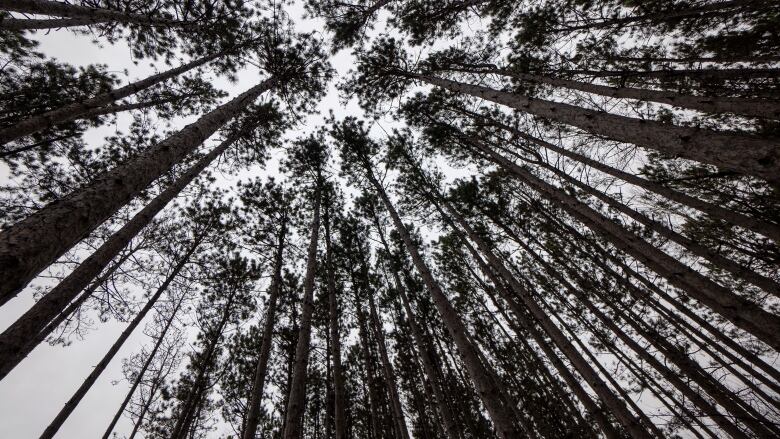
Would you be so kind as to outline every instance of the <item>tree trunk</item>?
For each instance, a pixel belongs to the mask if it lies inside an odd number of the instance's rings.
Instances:
[[[0,335],[0,380],[37,346],[27,343],[77,296],[144,227],[204,169],[236,141],[237,135],[233,134],[196,163],[140,211],[118,231],[110,237],[90,256],[81,263],[78,267]]]
[[[488,369],[482,364],[465,328],[457,313],[441,289],[419,253],[412,239],[384,190],[373,174],[370,163],[364,163],[366,175],[380,196],[392,219],[396,229],[400,234],[417,270],[423,279],[428,290],[432,296],[435,304],[457,346],[479,395],[489,413],[499,437],[506,439],[519,437],[524,434],[515,425],[514,416],[506,401],[500,399],[501,392],[496,381],[494,372]]]
[[[301,310],[301,315],[295,357],[295,362],[285,419],[285,428],[283,434],[283,439],[299,439],[303,437],[302,424],[305,407],[306,391],[306,380],[310,346],[312,315],[314,306],[313,301],[313,296],[317,263],[317,250],[320,222],[320,200],[321,192],[319,181],[313,200],[314,206],[313,218],[310,231],[310,241],[308,246],[306,275],[304,283],[304,295]]]
[[[148,400],[144,401],[142,408],[135,423],[130,435],[129,435],[128,439],[134,439],[143,422],[143,421],[148,410],[151,405],[154,396],[162,383],[162,370],[160,370],[152,384]]]
[[[668,125],[653,121],[637,119],[529,97],[476,85],[467,84],[427,75],[402,72],[398,74],[458,93],[462,93],[511,107],[517,110],[583,129],[593,134],[600,135],[619,141],[630,143],[669,155],[681,157],[765,179],[773,184],[780,184],[780,150],[773,141],[756,137],[721,133],[708,130]]]
[[[103,19],[91,18],[76,18],[54,19],[19,19],[7,17],[5,18],[0,18],[0,29],[15,30],[47,30],[74,27],[85,26],[107,22],[112,20],[107,18]]]
[[[282,281],[283,255],[285,241],[287,230],[287,216],[285,212],[282,218],[277,241],[276,253],[274,263],[274,272],[269,291],[268,305],[264,325],[261,349],[256,366],[254,380],[249,404],[246,410],[245,423],[242,439],[254,439],[259,421],[260,407],[267,370],[267,366],[272,345],[273,330],[276,322],[276,309]]]
[[[27,285],[34,277],[147,187],[152,182],[182,160],[211,135],[255,100],[259,95],[273,87],[278,80],[270,78],[203,116],[196,122],[187,126],[155,146],[100,176],[91,184],[48,205],[22,221],[0,233],[0,276],[4,281],[0,288],[0,297],[15,294]]]
[[[585,156],[545,141],[527,134],[518,129],[490,119],[489,123],[505,130],[523,139],[539,145],[560,155],[574,160],[629,183],[662,196],[670,200],[695,209],[710,216],[753,231],[772,239],[780,244],[780,225],[771,223],[747,216],[729,209],[695,198],[671,188],[666,187],[660,184],[617,169]],[[483,118],[478,114],[465,110],[457,109],[461,112],[475,118]]]
[[[192,25],[187,22],[138,14],[131,14],[122,11],[82,6],[47,0],[0,0],[0,10],[29,14],[55,16],[91,20],[95,23],[113,21],[125,24],[138,24],[152,26],[170,27]]]
[[[373,297],[370,293],[368,296],[369,308],[369,314],[377,339],[377,343],[388,392],[391,404],[393,418],[396,429],[396,439],[410,439],[396,383],[396,377],[389,359],[383,330],[376,308]]]
[[[368,389],[369,412],[370,414],[371,437],[375,439],[382,439],[384,430],[380,426],[380,422],[379,409],[380,399],[376,382],[372,358],[370,354],[370,343],[365,316],[361,305],[357,288],[353,288],[354,294],[355,313],[358,321],[358,332],[360,340],[359,347],[364,365],[366,377],[364,380]],[[357,283],[353,281],[353,285]]]
[[[42,439],[51,439],[67,419],[102,373],[119,350],[152,308],[171,283],[188,262],[190,258],[202,241],[202,235],[192,245],[179,261],[154,294],[121,334],[98,364],[94,368],[90,374],[49,425],[40,437]]]
[[[331,205],[330,198],[331,191],[326,191],[326,202],[324,216],[326,255],[326,268],[329,314],[328,328],[330,340],[330,355],[332,363],[334,398],[334,417],[335,439],[346,439],[346,422],[345,387],[341,359],[341,341],[339,333],[339,309],[338,305],[331,245],[330,212]]]
[[[476,69],[466,68],[445,68],[445,70],[478,74],[493,74],[580,91],[612,98],[631,99],[642,101],[653,102],[709,113],[731,113],[743,116],[776,119],[780,118],[780,101],[773,99],[760,99],[708,96],[686,95],[667,90],[658,90],[629,87],[617,87],[581,81],[520,72],[499,68]]]
[[[491,160],[528,183],[536,191],[556,205],[569,212],[576,218],[611,242],[619,249],[624,251],[667,279],[672,284],[732,322],[736,326],[750,333],[776,349],[780,349],[780,318],[764,310],[756,304],[748,301],[706,278],[648,243],[561,190],[547,183],[478,142],[470,143],[489,156]]]
[[[137,376],[127,394],[103,435],[102,439],[109,439],[112,432],[131,399],[133,395],[151,364],[164,340],[168,330],[170,327],[184,300],[183,296],[172,311],[155,343],[153,348],[139,371]]]
[[[240,46],[235,46],[214,54],[202,57],[180,66],[145,78],[116,89],[108,91],[82,101],[73,103],[32,116],[9,127],[0,130],[0,146],[9,142],[59,124],[89,117],[90,113],[99,110],[112,103],[167,80],[206,64],[227,54]],[[1,3],[8,0],[0,0]]]
[[[408,297],[396,270],[390,269],[394,282],[394,286],[400,298],[409,323],[410,328],[416,347],[417,353],[423,365],[423,370],[430,385],[439,414],[442,420],[445,434],[448,439],[461,439],[462,435],[455,422],[454,417],[448,406],[444,397],[444,391],[441,386],[436,370],[435,363],[432,358],[433,354],[432,347],[426,342],[418,325],[415,315],[412,311]],[[381,242],[388,254],[390,254],[390,249],[378,220],[375,214],[373,217]]]

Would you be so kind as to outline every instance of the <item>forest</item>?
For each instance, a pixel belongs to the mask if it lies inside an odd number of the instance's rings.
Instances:
[[[780,438],[780,3],[776,0],[0,0],[0,438],[202,439]]]

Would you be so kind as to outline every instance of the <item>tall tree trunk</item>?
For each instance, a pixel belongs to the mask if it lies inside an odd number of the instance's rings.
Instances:
[[[282,218],[277,239],[276,252],[274,262],[274,272],[269,291],[268,307],[265,318],[261,350],[256,365],[253,386],[249,404],[246,410],[242,439],[255,439],[260,413],[260,407],[267,370],[267,366],[270,355],[274,327],[276,320],[276,309],[282,281],[283,254],[287,229],[287,215],[285,211]]]
[[[239,135],[233,134],[197,162],[139,212],[118,231],[112,235],[90,256],[81,263],[78,267],[0,335],[0,380],[4,377],[38,345],[28,342],[40,331],[77,296],[144,227],[204,169],[234,143]]]
[[[109,439],[113,430],[130,401],[133,395],[140,384],[164,340],[170,327],[184,300],[185,296],[183,295],[172,311],[159,335],[151,352],[150,352],[138,373],[136,378],[128,391],[126,396],[112,419],[103,436],[102,439]]]
[[[355,312],[358,320],[358,332],[360,340],[359,347],[364,365],[366,376],[364,380],[368,389],[368,396],[370,419],[371,436],[375,439],[382,439],[384,430],[380,426],[380,418],[379,411],[380,399],[376,382],[372,356],[370,350],[370,342],[366,320],[359,296],[358,289],[353,287]],[[353,285],[359,284],[353,280]]]
[[[368,296],[369,308],[369,315],[376,335],[378,348],[391,405],[393,418],[396,429],[396,439],[410,439],[396,383],[396,377],[389,359],[384,334],[384,330],[380,322],[373,297],[369,292]]]
[[[706,278],[612,221],[570,195],[542,180],[478,142],[470,143],[487,155],[489,159],[528,183],[533,189],[556,205],[567,211],[590,228],[611,242],[619,249],[630,255],[667,279],[672,284],[732,322],[736,326],[750,333],[776,349],[780,349],[780,318]]]
[[[0,10],[30,14],[79,18],[92,20],[96,23],[110,21],[126,24],[130,23],[151,26],[171,27],[192,25],[192,23],[164,18],[159,18],[146,15],[126,13],[122,11],[76,5],[56,1],[42,0],[0,0]]]
[[[192,255],[204,239],[201,235],[190,247],[146,304],[139,312],[110,348],[105,355],[92,371],[72,397],[68,400],[63,408],[45,430],[39,438],[44,439],[52,438],[67,419],[102,373],[116,354],[133,332],[146,316],[179,273],[189,261]]]
[[[112,20],[107,18],[103,19],[91,18],[76,18],[54,19],[19,19],[8,17],[0,18],[0,29],[15,30],[45,30],[85,26],[107,22]]]
[[[753,231],[759,233],[780,243],[780,225],[775,224],[753,218],[730,209],[704,201],[663,185],[617,169],[583,155],[555,145],[530,135],[518,129],[488,118],[488,123],[503,129],[522,139],[529,141],[563,156],[574,160],[629,183],[655,193],[673,201],[700,211],[710,216]],[[478,120],[485,119],[482,115],[462,109],[455,109]]]
[[[306,276],[304,282],[304,295],[301,307],[301,315],[295,357],[295,362],[285,418],[285,426],[282,439],[299,439],[303,437],[302,425],[305,407],[307,370],[309,356],[311,333],[312,315],[314,306],[313,301],[313,296],[317,263],[317,251],[320,222],[321,195],[320,182],[318,182],[313,201],[314,205],[313,218],[310,231],[310,241],[308,247]]]
[[[701,96],[680,94],[669,90],[659,90],[621,86],[617,87],[581,81],[520,72],[499,68],[464,68],[455,67],[443,69],[450,71],[479,74],[495,74],[523,80],[565,88],[608,97],[653,102],[710,113],[732,113],[749,117],[755,117],[776,119],[780,117],[780,101],[773,99],[758,99],[731,97]]]
[[[543,100],[475,85],[458,82],[433,76],[406,72],[400,72],[396,74],[421,81],[453,92],[466,94],[510,107],[534,115],[577,127],[594,134],[633,144],[663,153],[721,167],[765,179],[773,184],[780,184],[780,151],[774,141],[743,135],[728,134],[707,130],[669,125],[591,110],[567,104]]]
[[[157,375],[153,381],[149,393],[149,398],[145,401],[143,401],[141,410],[130,434],[127,439],[134,439],[136,435],[143,423],[144,418],[150,407],[156,393],[159,388],[162,384],[162,369],[160,369]]]
[[[415,315],[412,311],[408,297],[396,270],[391,269],[395,289],[399,296],[403,306],[416,347],[417,353],[423,365],[423,369],[432,391],[438,412],[442,420],[445,434],[448,439],[461,439],[462,435],[455,422],[454,417],[446,402],[443,390],[436,371],[435,362],[432,358],[433,354],[432,348],[426,341],[418,325]],[[373,215],[376,227],[383,246],[389,256],[390,249],[376,215]]]
[[[34,277],[141,192],[152,182],[182,160],[210,136],[254,101],[259,95],[273,87],[277,81],[273,76],[212,111],[155,146],[100,176],[91,184],[74,192],[63,198],[48,205],[22,221],[0,233],[0,278],[5,279],[0,288],[0,297],[15,294],[27,285]]]
[[[98,111],[119,100],[133,95],[138,92],[201,66],[226,55],[241,46],[235,46],[228,49],[196,59],[180,66],[145,78],[116,89],[105,92],[79,102],[75,102],[32,116],[9,127],[0,130],[0,146],[9,142],[59,124],[90,117],[92,112]]]
[[[333,409],[334,419],[335,439],[346,439],[346,422],[345,387],[341,359],[341,341],[339,333],[339,311],[336,287],[331,244],[330,213],[331,203],[330,196],[331,190],[327,189],[326,195],[324,218],[326,253],[326,268],[328,300],[328,328],[330,340],[330,355],[332,363],[334,402]]]
[[[434,278],[417,249],[412,239],[380,183],[374,175],[370,164],[366,161],[364,165],[366,176],[375,188],[391,216],[396,229],[401,236],[404,243],[435,304],[457,346],[479,395],[489,413],[499,437],[506,439],[514,438],[523,435],[515,424],[514,416],[506,401],[502,401],[500,389],[495,379],[495,373],[482,363],[462,321]]]

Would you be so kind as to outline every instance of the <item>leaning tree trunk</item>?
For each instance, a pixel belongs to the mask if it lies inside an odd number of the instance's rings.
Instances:
[[[249,404],[246,410],[245,422],[242,439],[254,439],[259,421],[260,407],[267,370],[268,361],[270,356],[277,304],[282,282],[283,254],[287,228],[287,215],[283,213],[277,241],[276,253],[274,261],[274,272],[270,287],[267,312],[265,318],[261,349],[256,365],[253,386]]]
[[[476,69],[468,68],[446,68],[446,70],[478,74],[495,74],[528,81],[560,87],[613,98],[632,99],[641,101],[661,103],[677,107],[711,113],[731,113],[744,116],[776,119],[780,117],[780,101],[769,99],[758,99],[725,97],[686,95],[667,90],[658,90],[629,87],[616,87],[575,80],[558,78],[497,68]]]
[[[346,439],[345,387],[341,359],[341,342],[339,334],[339,312],[335,282],[335,277],[331,244],[330,213],[330,189],[326,193],[326,202],[324,216],[326,255],[326,267],[329,314],[328,330],[331,344],[329,353],[332,361],[334,396],[334,419],[335,439]]]
[[[637,176],[604,164],[586,156],[555,145],[530,135],[518,129],[490,119],[489,123],[507,131],[514,135],[543,147],[560,155],[574,160],[629,183],[662,196],[670,200],[695,209],[710,216],[753,231],[772,239],[780,244],[780,225],[771,223],[745,215],[730,209],[704,201],[663,185]],[[481,119],[482,115],[459,109],[457,111],[462,112],[476,119]]]
[[[536,191],[556,205],[570,213],[576,218],[611,242],[619,249],[624,251],[665,278],[672,284],[732,322],[736,326],[754,335],[775,349],[780,349],[780,318],[708,279],[607,218],[575,198],[535,176],[525,169],[510,161],[478,142],[470,143],[480,150],[498,165],[525,181]]]
[[[15,30],[44,30],[66,28],[72,27],[87,26],[112,21],[107,18],[103,19],[91,18],[75,18],[53,19],[19,19],[7,17],[5,18],[0,18],[0,29]]]
[[[762,178],[774,184],[780,184],[780,150],[774,141],[743,135],[721,133],[709,130],[661,124],[657,122],[637,119],[583,108],[567,104],[543,100],[475,85],[463,83],[428,75],[402,72],[396,74],[421,81],[457,93],[462,93],[507,106],[524,112],[579,128],[594,134],[629,143],[670,155],[677,156]]]
[[[310,241],[308,246],[306,275],[304,283],[304,296],[301,308],[301,316],[296,349],[294,370],[290,387],[283,435],[283,439],[298,439],[303,437],[302,424],[305,406],[306,386],[306,379],[309,355],[313,306],[313,296],[317,262],[317,250],[320,222],[320,190],[318,181],[318,187],[314,195],[314,207],[313,218],[310,231]]]
[[[374,175],[369,163],[365,161],[364,166],[367,177],[376,190],[390,214],[396,229],[400,234],[416,268],[423,279],[428,290],[432,296],[435,304],[457,346],[479,395],[489,413],[499,437],[506,439],[520,437],[524,435],[515,424],[514,416],[508,402],[500,399],[501,392],[496,380],[494,371],[490,370],[481,362],[479,354],[474,346],[462,321],[434,278],[418,251],[416,246],[383,188]]]
[[[122,11],[76,5],[61,2],[44,0],[0,0],[0,10],[29,14],[55,16],[92,20],[96,23],[109,21],[127,24],[136,24],[167,27],[192,25],[192,23],[181,21],[138,14],[127,13]]]
[[[373,297],[369,292],[368,296],[369,308],[369,316],[377,338],[377,343],[389,397],[391,402],[392,413],[396,429],[396,439],[410,439],[405,419],[396,384],[396,380],[394,372],[388,356],[384,332],[376,308]]]
[[[423,370],[432,390],[437,409],[444,425],[444,433],[448,439],[460,439],[463,437],[456,423],[453,415],[447,404],[442,387],[440,383],[434,361],[431,357],[432,353],[432,348],[425,340],[419,327],[415,316],[412,311],[410,302],[397,271],[393,269],[390,269],[393,278],[395,289],[400,297],[416,347],[417,353],[423,365]],[[387,242],[377,217],[373,215],[376,227],[383,246],[388,254],[390,254],[390,248]]]
[[[51,127],[55,125],[89,117],[91,112],[97,111],[112,103],[130,96],[138,92],[206,64],[225,55],[238,46],[202,57],[180,66],[145,78],[116,89],[108,91],[82,101],[73,103],[32,116],[9,127],[0,130],[0,145]]]
[[[203,236],[200,236],[182,257],[154,294],[113,344],[105,355],[92,371],[82,384],[49,425],[40,437],[42,439],[51,439],[67,419],[102,373],[119,350],[152,308],[174,279],[189,261],[192,255],[203,240]]]
[[[132,397],[155,357],[166,336],[169,329],[184,300],[183,295],[172,311],[154,345],[146,360],[139,371],[137,376],[127,393],[126,397],[121,404],[103,435],[102,439],[109,439],[113,430],[130,401]]]
[[[17,293],[29,283],[34,277],[141,192],[152,182],[182,160],[211,135],[255,100],[259,95],[273,87],[277,81],[273,76],[212,111],[155,146],[100,176],[91,184],[74,192],[63,198],[48,205],[22,221],[0,233],[0,276],[4,281],[0,286],[0,298]]]
[[[0,335],[0,380],[9,372],[35,348],[38,344],[29,342],[39,332],[78,295],[143,228],[204,169],[236,141],[237,135],[233,134],[201,159],[154,199],[121,228],[104,242],[94,253],[81,263],[78,267]]]

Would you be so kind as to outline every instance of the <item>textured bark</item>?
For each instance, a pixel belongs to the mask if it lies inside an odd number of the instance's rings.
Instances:
[[[555,86],[613,98],[631,99],[643,101],[660,103],[709,113],[731,113],[749,117],[755,117],[776,119],[780,117],[780,100],[774,99],[761,99],[726,97],[685,95],[668,90],[658,90],[629,87],[617,87],[581,81],[520,72],[497,68],[478,69],[464,68],[446,68],[448,70],[480,74],[495,74],[533,82]]]
[[[127,339],[143,320],[151,309],[184,267],[189,262],[190,258],[202,241],[201,235],[182,257],[157,290],[125,329],[77,390],[45,430],[39,438],[44,439],[52,438],[67,419],[102,373]]]
[[[310,241],[308,246],[306,275],[304,282],[304,295],[301,307],[301,314],[295,356],[295,364],[289,394],[283,435],[283,439],[298,439],[303,437],[302,424],[305,407],[306,385],[306,380],[310,346],[313,306],[313,296],[317,263],[317,251],[320,222],[320,191],[319,186],[315,193],[313,202],[314,206],[313,217],[310,232]]]
[[[492,420],[498,436],[505,439],[520,437],[524,434],[515,424],[514,416],[507,402],[500,399],[501,392],[496,380],[494,372],[486,367],[480,360],[480,356],[471,341],[464,324],[429,270],[412,239],[384,190],[373,174],[370,164],[366,163],[365,167],[366,175],[380,196],[392,219],[396,229],[401,236],[416,268],[423,279],[427,288],[433,299],[434,303],[456,344],[474,385]]]
[[[324,218],[326,253],[326,268],[328,300],[328,328],[330,340],[330,355],[332,363],[334,404],[333,409],[334,419],[335,439],[346,439],[346,418],[345,387],[341,359],[341,342],[339,332],[339,312],[335,282],[335,276],[332,257],[330,219],[330,191],[327,191]]]
[[[490,119],[489,123],[510,132],[520,138],[531,142],[563,156],[574,160],[629,183],[662,196],[670,200],[695,209],[710,216],[753,231],[759,233],[780,243],[780,225],[769,223],[699,199],[660,184],[617,169],[583,155],[555,145],[525,133],[518,129]],[[480,120],[482,115],[457,108],[458,111]]]
[[[51,290],[0,335],[0,380],[37,346],[28,342],[40,331],[77,296],[144,227],[204,169],[214,160],[233,144],[238,136],[232,135],[195,164],[140,211],[118,231],[109,237],[102,245],[59,284]]]
[[[85,26],[107,22],[112,20],[107,18],[103,19],[91,18],[76,18],[54,19],[19,19],[7,17],[5,18],[0,18],[0,29],[17,30],[45,30]]]
[[[772,183],[780,183],[780,150],[774,141],[755,137],[730,134],[701,129],[662,124],[654,121],[642,120],[529,97],[484,87],[421,74],[399,73],[415,79],[458,93],[462,93],[511,107],[517,110],[580,128],[593,134],[600,135],[619,141],[631,143],[666,154],[709,164],[764,179]]]
[[[152,182],[189,154],[206,139],[255,100],[257,96],[276,85],[276,78],[270,78],[203,116],[196,122],[187,126],[155,146],[100,176],[91,184],[72,193],[58,201],[51,203],[27,218],[0,233],[0,277],[5,280],[0,286],[0,297],[16,294],[30,282],[34,277],[142,191]]]
[[[377,344],[387,389],[391,404],[392,413],[396,430],[396,439],[408,439],[410,438],[400,400],[394,371],[388,356],[384,332],[376,308],[373,297],[370,293],[368,296],[369,308],[369,315],[377,341]]]
[[[400,298],[406,315],[418,355],[422,363],[424,372],[433,394],[437,410],[443,422],[443,429],[447,439],[459,439],[463,437],[446,402],[435,365],[437,363],[432,359],[433,353],[432,348],[426,341],[418,325],[417,320],[411,308],[408,297],[396,270],[390,270],[394,281],[394,287]],[[374,215],[375,224],[382,244],[389,255],[390,249],[378,220]]]
[[[115,10],[74,5],[55,1],[41,0],[0,0],[0,10],[30,14],[54,16],[92,20],[96,23],[111,21],[127,24],[131,23],[152,26],[161,26],[166,27],[191,25],[191,23],[181,21],[138,14],[133,14]]]
[[[126,396],[112,419],[103,436],[102,439],[109,439],[112,432],[135,392],[155,357],[170,327],[184,300],[184,295],[172,311],[155,343],[153,348],[147,357],[141,368],[138,372],[136,378],[128,391]]]
[[[108,91],[82,101],[73,103],[30,117],[11,126],[0,130],[0,145],[7,143],[25,136],[59,124],[89,117],[89,113],[96,111],[112,103],[130,96],[138,92],[206,64],[225,55],[236,48],[233,48],[200,58],[180,66],[145,78],[116,89]],[[6,0],[0,0],[1,3]]]
[[[242,439],[254,439],[259,421],[260,407],[272,344],[273,331],[276,320],[276,311],[282,280],[283,254],[287,229],[287,216],[285,212],[281,220],[274,262],[274,274],[269,290],[268,306],[265,318],[261,350],[256,365],[253,386],[249,405],[246,410]]]
[[[707,248],[695,241],[678,233],[624,204],[616,200],[610,196],[574,178],[557,168],[542,161],[533,161],[532,163],[550,171],[565,181],[580,189],[584,192],[604,202],[615,210],[624,214],[656,233],[680,245],[691,253],[707,260],[715,267],[730,273],[737,278],[752,284],[773,295],[780,297],[780,285],[771,279],[761,274],[755,272]]]
[[[672,284],[721,315],[738,327],[750,333],[776,349],[780,348],[780,318],[715,283],[638,237],[570,195],[542,180],[478,142],[471,144],[479,149],[498,165],[525,181],[536,191],[556,205],[568,212],[587,226],[611,242],[617,247],[665,278]]]

